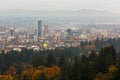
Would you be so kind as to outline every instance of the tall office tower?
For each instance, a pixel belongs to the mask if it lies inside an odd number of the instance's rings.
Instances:
[[[16,30],[12,29],[10,31],[10,36],[15,36],[15,31]]]
[[[48,25],[44,25],[43,35],[46,36],[50,35],[49,34],[49,32]]]
[[[42,21],[40,20],[38,20],[38,28],[37,33],[37,37],[41,37],[42,35]]]

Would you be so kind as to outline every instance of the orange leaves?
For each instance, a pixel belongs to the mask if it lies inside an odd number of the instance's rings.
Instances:
[[[42,73],[42,70],[36,70],[33,74],[32,76],[32,80],[36,80],[40,78],[40,74]]]
[[[24,71],[23,72],[21,76],[22,79],[29,79],[27,80],[31,79],[33,74],[35,70],[33,68],[29,68],[31,69],[28,69]]]
[[[40,66],[37,68],[31,68],[24,71],[23,71],[22,75],[22,79],[26,79],[39,80],[46,80],[55,79],[53,80],[57,79],[58,79],[58,78],[61,73],[61,71],[59,67],[55,65],[54,65],[51,67]]]
[[[58,66],[54,66],[50,68],[46,68],[46,72],[45,70],[47,78],[50,78],[48,79],[53,78],[54,78],[58,76],[61,72],[60,68]]]
[[[14,80],[14,77],[10,75],[0,75],[0,80]]]

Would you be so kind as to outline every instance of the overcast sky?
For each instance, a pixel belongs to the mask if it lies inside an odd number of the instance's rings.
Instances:
[[[15,10],[13,9],[18,10],[73,10],[86,9],[90,9],[101,10],[108,11],[116,13],[120,13],[120,0],[0,0],[0,10]]]

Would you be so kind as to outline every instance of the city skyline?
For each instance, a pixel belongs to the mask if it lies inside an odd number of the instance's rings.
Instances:
[[[17,10],[39,10],[43,11],[41,10],[49,11],[64,10],[74,10],[87,9],[100,10],[107,11],[115,13],[120,13],[119,9],[120,7],[120,1],[118,0],[108,0],[110,1],[101,0],[97,1],[99,0],[3,0],[5,1],[1,0],[0,1],[1,1],[0,6],[0,11],[3,12],[1,11]]]

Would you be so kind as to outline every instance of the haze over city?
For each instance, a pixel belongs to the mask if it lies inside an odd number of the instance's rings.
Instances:
[[[119,9],[120,7],[120,1],[118,0],[108,0],[110,1],[106,0],[0,0],[0,10],[43,10],[47,11],[54,10],[52,11],[59,10],[74,10],[87,9],[100,10],[107,11],[115,13],[120,13]]]

